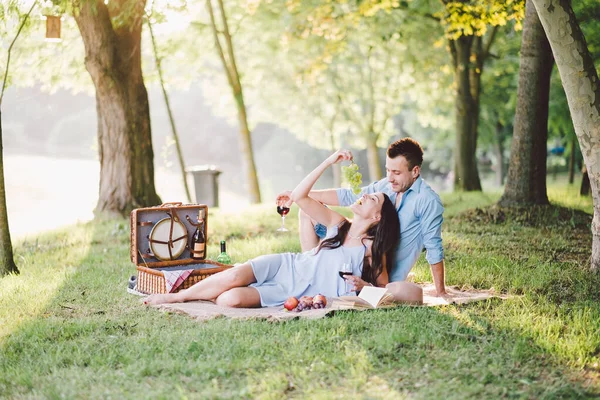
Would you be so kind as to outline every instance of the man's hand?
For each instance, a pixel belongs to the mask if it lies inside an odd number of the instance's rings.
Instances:
[[[448,295],[445,289],[445,266],[444,259],[438,263],[434,264],[430,266],[436,290],[436,297],[447,297]]]
[[[279,206],[290,207],[293,203],[291,199],[291,191],[285,191],[277,195],[276,200],[276,204]]]

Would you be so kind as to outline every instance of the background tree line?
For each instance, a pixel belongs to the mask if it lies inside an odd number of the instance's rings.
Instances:
[[[251,139],[253,130],[261,121],[277,124],[313,146],[329,150],[343,146],[366,149],[369,179],[382,177],[380,148],[385,148],[393,136],[416,136],[439,167],[453,170],[455,190],[482,190],[478,160],[493,164],[500,184],[508,164],[508,179],[501,205],[546,204],[545,181],[549,137],[567,147],[572,170],[580,158],[587,167],[595,204],[593,264],[597,269],[600,225],[598,190],[597,130],[577,132],[571,121],[575,98],[562,91],[552,52],[562,51],[548,38],[534,6],[543,7],[552,19],[563,10],[575,32],[573,42],[581,43],[587,79],[592,79],[598,59],[598,4],[591,0],[576,3],[574,14],[569,2],[471,1],[422,0],[385,2],[299,1],[286,2],[213,0],[176,2],[135,0],[69,2],[64,0],[39,2],[11,0],[1,7],[2,42],[14,40],[18,27],[24,27],[14,51],[11,69],[7,61],[6,85],[41,84],[50,89],[60,87],[92,90],[96,98],[98,151],[101,169],[97,212],[125,215],[133,208],[160,203],[154,185],[154,155],[146,84],[155,84],[157,77],[153,56],[160,57],[166,90],[203,79],[206,97],[222,115],[232,119],[239,126],[238,155],[244,162],[248,197],[254,202],[262,201]],[[37,6],[42,13],[62,15],[68,37],[60,47],[43,47],[34,34],[40,31],[39,20],[27,17],[28,6]],[[155,49],[150,44],[147,26],[156,27]],[[450,165],[447,157],[435,157],[450,147],[453,161]],[[2,237],[10,237],[7,225]]]

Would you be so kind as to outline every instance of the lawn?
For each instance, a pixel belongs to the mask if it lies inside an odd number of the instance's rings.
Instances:
[[[0,278],[0,398],[15,398],[259,398],[264,399],[303,398],[332,399],[353,398],[394,399],[583,398],[600,397],[600,276],[587,272],[591,250],[590,217],[580,211],[592,213],[591,199],[580,199],[575,188],[549,188],[549,194],[554,206],[512,213],[488,207],[498,199],[499,193],[443,195],[446,210],[443,230],[447,265],[446,284],[479,288],[492,288],[514,296],[507,300],[496,299],[467,305],[432,308],[402,307],[364,312],[343,311],[325,319],[281,322],[216,320],[198,323],[183,315],[167,314],[140,305],[139,298],[126,293],[126,281],[136,271],[129,259],[129,227],[127,219],[81,224],[15,244],[15,257],[22,274]],[[292,233],[282,235],[275,232],[280,222],[273,205],[260,205],[235,215],[211,209],[209,217],[209,258],[216,258],[219,240],[226,239],[234,263],[265,253],[299,250],[295,206],[286,222]],[[431,280],[424,256],[413,270],[418,281]]]

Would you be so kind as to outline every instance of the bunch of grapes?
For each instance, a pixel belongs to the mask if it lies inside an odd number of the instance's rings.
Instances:
[[[305,310],[318,309],[325,308],[327,303],[326,297],[320,294],[313,297],[307,296],[302,296],[299,300],[294,297],[287,298],[289,299],[284,303],[284,307],[289,311],[296,312],[300,312]]]
[[[349,166],[342,166],[342,171],[344,180],[347,184],[352,190],[354,194],[359,194],[361,190],[362,180],[362,175],[359,171],[359,167],[356,163],[352,162]]]

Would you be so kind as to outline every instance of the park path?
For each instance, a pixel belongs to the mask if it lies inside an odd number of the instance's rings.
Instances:
[[[98,197],[99,173],[99,161],[72,159],[61,159],[41,156],[4,154],[4,167],[9,225],[12,240],[30,237],[38,233],[77,223],[91,220]],[[156,167],[156,184],[158,193],[165,202],[178,201],[186,203],[183,186],[177,173],[166,170],[162,167]],[[219,195],[220,208],[240,207],[234,195],[221,189]]]

